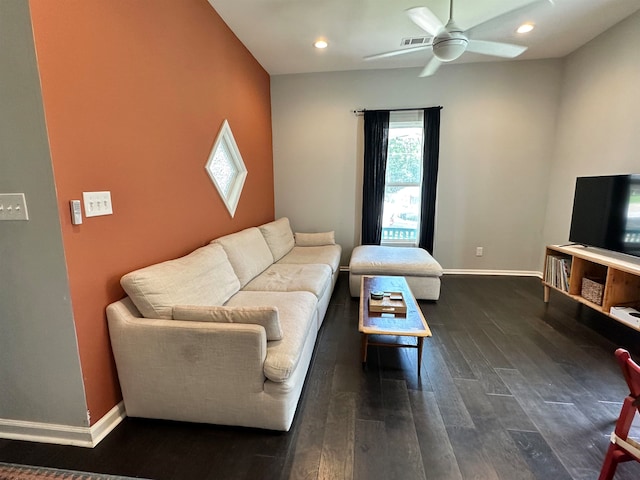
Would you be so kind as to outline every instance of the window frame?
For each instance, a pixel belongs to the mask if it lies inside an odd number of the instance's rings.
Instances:
[[[386,197],[387,187],[417,187],[421,193],[424,179],[423,150],[424,152],[424,119],[422,110],[413,110],[409,111],[391,112],[389,123],[389,145],[391,145],[391,129],[414,128],[418,128],[422,131],[421,136],[418,163],[419,161],[420,178],[420,182],[387,182],[386,177],[384,187]],[[421,222],[419,217],[417,226],[415,239],[384,239],[384,234],[381,240],[381,245],[390,246],[412,246],[414,247],[418,245],[420,236]],[[387,170],[389,168],[389,146],[387,151]],[[382,230],[385,231],[384,218],[384,204],[383,206],[383,221]],[[422,203],[422,199],[420,199],[420,204]]]
[[[223,201],[232,218],[234,217],[248,172],[244,163],[231,129],[227,120],[225,119],[214,144],[205,167],[207,173]],[[224,151],[226,157],[235,169],[229,188],[225,190],[216,177],[216,169],[214,168],[217,155],[220,150]]]

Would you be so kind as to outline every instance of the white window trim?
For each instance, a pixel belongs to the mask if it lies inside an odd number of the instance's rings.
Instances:
[[[247,174],[248,173],[230,127],[227,120],[225,119],[217,137],[206,164],[205,168],[231,216],[233,219],[240,198]],[[229,158],[236,168],[237,172],[234,177],[228,193],[225,193],[217,181],[213,167],[214,161],[216,154],[220,148],[224,148],[227,153]]]
[[[414,111],[392,112],[390,119],[390,128],[423,128],[423,114],[419,109]],[[399,240],[381,240],[381,245],[401,247],[414,247],[418,245],[421,226],[423,225],[419,224],[415,241]],[[421,164],[420,171],[420,182],[385,182],[385,187],[422,187],[423,177],[424,173]],[[424,142],[424,137],[421,141]],[[421,149],[423,148],[421,144]]]

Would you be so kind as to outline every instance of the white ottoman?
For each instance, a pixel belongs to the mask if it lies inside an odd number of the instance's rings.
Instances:
[[[349,277],[350,293],[352,297],[359,297],[361,280],[362,275],[375,275],[404,276],[415,298],[423,300],[438,300],[440,292],[440,278],[442,274],[442,267],[426,250],[414,247],[395,247],[371,245],[356,246],[352,253],[349,266]]]

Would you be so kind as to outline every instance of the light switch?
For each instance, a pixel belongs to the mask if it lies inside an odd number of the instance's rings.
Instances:
[[[28,212],[24,193],[12,193],[8,194],[0,194],[0,220],[28,220]]]
[[[86,217],[92,217],[104,215],[109,215],[113,214],[110,191],[102,191],[98,192],[83,192],[83,198],[85,214]]]

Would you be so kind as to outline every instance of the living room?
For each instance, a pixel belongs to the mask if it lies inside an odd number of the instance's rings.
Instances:
[[[121,398],[104,315],[105,306],[123,296],[118,279],[130,270],[184,254],[218,236],[287,215],[296,231],[336,231],[336,241],[343,246],[343,266],[359,239],[362,125],[354,110],[442,105],[440,169],[434,255],[448,272],[535,275],[541,272],[545,245],[567,241],[576,176],[636,172],[640,102],[638,60],[634,48],[640,41],[640,13],[634,14],[564,58],[451,65],[429,79],[417,78],[418,69],[339,72],[269,76],[206,1],[104,2],[2,2],[0,6],[1,67],[3,72],[3,127],[0,132],[3,160],[0,191],[26,193],[30,222],[2,224],[0,276],[9,280],[0,292],[2,384],[0,417],[6,434],[42,435],[51,424],[58,429],[52,435],[84,442],[100,439],[94,425],[106,416],[117,423]],[[249,173],[235,216],[231,219],[203,168],[223,119],[228,119]],[[68,202],[90,191],[111,190],[114,214],[71,225]],[[484,246],[484,256],[475,256],[476,246]]]

